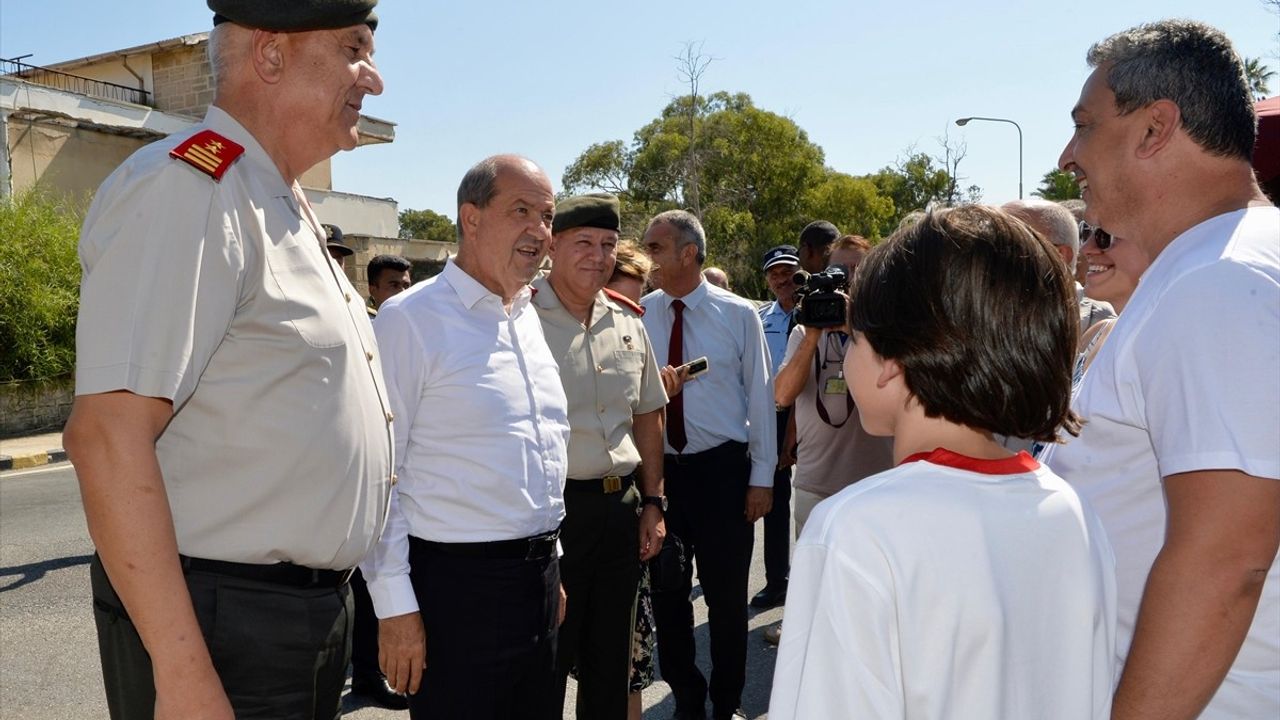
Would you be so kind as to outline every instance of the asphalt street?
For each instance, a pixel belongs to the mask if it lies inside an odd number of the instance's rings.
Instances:
[[[0,472],[0,720],[86,720],[106,717],[87,571],[92,549],[80,504],[78,489],[70,464],[62,463],[32,470]],[[763,643],[761,631],[782,617],[782,608],[751,614],[747,686],[742,703],[749,718],[765,718],[776,650]],[[644,694],[645,719],[668,719],[675,709],[668,687],[659,678]],[[360,720],[406,720],[407,714],[364,705],[348,694],[344,699],[344,717]],[[695,609],[700,666],[708,672],[707,610],[695,585]],[[749,592],[753,594],[764,585],[759,522]],[[571,701],[564,717],[574,718]]]

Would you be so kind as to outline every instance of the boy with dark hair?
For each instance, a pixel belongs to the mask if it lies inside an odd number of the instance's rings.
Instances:
[[[1076,434],[1080,423],[1068,407],[1078,320],[1068,274],[1052,247],[1020,221],[995,208],[968,206],[930,213],[873,250],[860,266],[852,291],[850,318],[853,340],[843,365],[866,431],[894,438],[894,468],[863,480],[821,503],[810,517],[794,553],[785,633],[778,658],[769,717],[775,719],[822,717],[927,718],[1106,718],[1110,710],[1114,668],[1115,588],[1112,554],[1098,519],[1063,481],[1024,452],[1015,455],[994,441],[993,433],[1053,441],[1060,428]]]

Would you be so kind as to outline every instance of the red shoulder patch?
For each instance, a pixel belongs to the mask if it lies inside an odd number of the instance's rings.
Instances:
[[[192,136],[170,151],[170,156],[184,161],[218,181],[238,157],[244,153],[244,147],[211,130],[206,129]]]
[[[646,312],[645,308],[624,295],[610,288],[606,287],[602,290],[609,298],[621,305],[633,311],[639,316],[643,316]]]

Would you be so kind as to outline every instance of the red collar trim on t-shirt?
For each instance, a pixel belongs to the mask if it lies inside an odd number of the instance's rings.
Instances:
[[[937,448],[932,451],[914,454],[904,459],[899,465],[917,461],[926,461],[931,463],[979,473],[996,475],[1025,473],[1037,470],[1041,465],[1024,450],[1014,456],[1002,459],[980,459],[967,456],[942,448]]]

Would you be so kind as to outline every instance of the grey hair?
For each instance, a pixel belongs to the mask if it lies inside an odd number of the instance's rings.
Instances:
[[[1072,263],[1078,256],[1080,246],[1079,227],[1070,210],[1058,203],[1036,198],[1012,201],[1003,205],[1001,209],[1025,221],[1039,232],[1044,233],[1047,240],[1057,246],[1068,246],[1072,248]]]
[[[1251,160],[1256,134],[1256,116],[1242,62],[1225,35],[1211,26],[1190,20],[1172,19],[1137,26],[1111,36],[1093,45],[1087,53],[1087,63],[1094,68],[1109,64],[1105,78],[1121,115],[1125,115],[1162,99],[1172,100],[1180,109],[1182,125],[1190,137],[1208,153],[1247,161]]]
[[[697,251],[697,264],[702,265],[706,258],[706,237],[704,229],[696,215],[684,210],[670,210],[658,214],[651,219],[646,228],[646,233],[656,225],[662,223],[669,224],[678,230],[679,236],[675,249],[678,250],[690,244],[696,245]]]
[[[459,241],[463,240],[463,227],[461,212],[462,206],[469,203],[479,208],[485,208],[497,193],[496,181],[504,156],[491,156],[481,161],[468,170],[458,187],[457,196],[457,233]]]
[[[221,79],[228,76],[229,54],[225,24],[215,25],[209,33],[206,48],[207,58],[211,68],[213,84],[215,89],[219,86]]]

